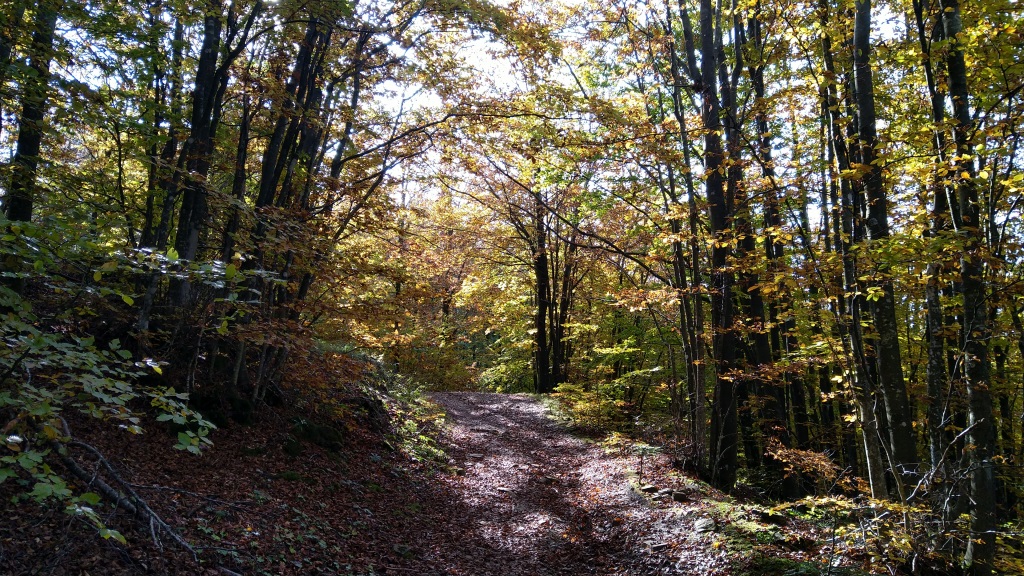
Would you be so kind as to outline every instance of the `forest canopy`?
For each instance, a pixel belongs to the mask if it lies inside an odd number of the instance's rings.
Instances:
[[[109,425],[140,430],[148,414],[178,425],[177,448],[201,453],[214,424],[200,407],[225,402],[241,413],[305,385],[293,367],[311,353],[360,353],[434,388],[553,393],[582,420],[603,428],[653,426],[670,438],[684,463],[722,490],[761,483],[776,499],[828,493],[863,494],[894,515],[918,548],[952,557],[974,574],[992,574],[1002,540],[1020,527],[1024,420],[1024,165],[1024,8],[1018,0],[684,1],[489,2],[482,0],[146,0],[142,3],[0,0],[0,170],[3,348],[0,352],[0,482],[22,482],[29,497],[79,508],[99,496],[73,489],[75,437],[64,416],[75,411]]]

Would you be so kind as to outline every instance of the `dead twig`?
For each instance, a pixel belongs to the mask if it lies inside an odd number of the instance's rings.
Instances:
[[[256,503],[250,500],[236,501],[232,501],[224,500],[185,489],[167,486],[155,485],[130,484],[131,487],[137,490],[150,490],[172,492],[180,494],[184,494],[192,497],[223,506],[236,508],[248,511]]]
[[[51,442],[51,446],[65,467],[74,475],[88,485],[96,488],[101,494],[117,506],[126,510],[149,528],[150,535],[155,545],[163,547],[158,534],[163,534],[192,555],[194,560],[198,562],[198,554],[191,544],[157,514],[134,489],[132,484],[123,479],[113,466],[97,448],[80,441],[70,440],[65,443],[55,441]],[[69,453],[69,447],[79,448],[91,454],[104,469],[123,492],[100,477],[99,472],[91,473],[81,466]]]

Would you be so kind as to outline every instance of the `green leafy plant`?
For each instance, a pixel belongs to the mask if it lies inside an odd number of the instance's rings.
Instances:
[[[65,416],[76,412],[138,435],[147,410],[155,410],[159,421],[168,421],[185,428],[177,437],[176,448],[198,454],[211,443],[207,435],[214,426],[187,406],[188,395],[160,383],[161,362],[149,357],[137,358],[117,337],[101,341],[81,328],[93,319],[94,309],[108,306],[112,296],[116,305],[132,306],[133,300],[123,288],[100,285],[104,273],[114,269],[101,246],[84,236],[68,242],[70,230],[20,223],[0,222],[0,229],[6,230],[0,241],[8,266],[0,284],[0,311],[2,317],[0,361],[0,483],[11,482],[21,487],[15,499],[30,499],[42,505],[59,502],[70,515],[82,517],[95,525],[104,538],[124,539],[119,533],[106,527],[95,509],[102,499],[99,493],[83,489],[94,482],[76,462],[72,449],[90,451],[94,457],[103,458],[94,449],[73,437]],[[91,275],[79,264],[83,262],[102,262]],[[65,262],[78,262],[79,274],[68,274]],[[31,301],[21,295],[27,286],[38,293]],[[54,465],[58,460],[71,475],[58,473]],[[104,496],[113,498],[118,493],[112,489]]]

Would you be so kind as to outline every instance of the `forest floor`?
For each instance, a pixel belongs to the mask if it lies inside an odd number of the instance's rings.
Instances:
[[[461,530],[465,531],[462,541],[468,544],[457,554],[474,559],[468,570],[451,564],[458,574],[551,575],[598,574],[710,574],[725,566],[724,554],[712,549],[712,530],[696,531],[693,525],[707,516],[693,506],[656,506],[641,491],[640,479],[630,471],[636,463],[571,435],[548,416],[545,406],[530,396],[479,393],[443,393],[431,397],[445,409],[452,423],[448,438],[450,455],[460,467],[448,483],[468,511]],[[661,498],[671,497],[672,492],[663,492]],[[657,488],[646,488],[656,495]]]
[[[362,576],[389,574],[495,576],[730,574],[776,574],[827,561],[840,551],[822,548],[818,528],[763,507],[736,502],[673,470],[664,454],[640,454],[626,444],[578,438],[549,416],[546,406],[532,396],[477,393],[434,393],[416,415],[392,413],[392,425],[404,428],[404,435],[373,434],[366,425],[345,428],[343,445],[322,446],[294,439],[296,416],[262,413],[259,426],[234,425],[215,431],[213,448],[199,457],[169,450],[170,436],[156,431],[139,437],[77,423],[76,433],[93,443],[161,516],[194,546],[194,555],[157,533],[158,545],[148,527],[135,527],[125,515],[100,504],[101,517],[126,535],[127,545],[99,537],[89,524],[58,509],[43,511],[31,501],[11,502],[13,483],[0,484],[0,574],[322,574]]]

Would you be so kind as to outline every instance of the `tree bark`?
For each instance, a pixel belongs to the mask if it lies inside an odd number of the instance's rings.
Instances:
[[[220,0],[210,0],[206,8],[202,44],[194,84],[188,144],[182,151],[188,176],[182,195],[174,247],[180,257],[189,260],[195,259],[198,251],[201,234],[205,227],[208,214],[208,199],[205,179],[209,169],[209,157],[213,150],[213,128],[215,100],[218,89],[217,63],[220,51],[222,23],[220,15]],[[172,283],[171,301],[177,306],[184,306],[189,299],[190,283],[186,280],[180,280]]]
[[[16,0],[9,5],[9,11],[4,14],[8,21],[7,25],[0,28],[0,87],[5,86],[8,80],[7,72],[10,64],[13,51],[18,38],[18,33],[22,28],[26,4],[25,0]],[[3,132],[3,102],[0,102],[0,137]]]
[[[950,44],[946,60],[953,111],[957,169],[955,177],[960,218],[956,229],[964,244],[960,259],[960,273],[963,295],[963,335],[964,377],[968,402],[967,435],[968,455],[970,464],[971,534],[963,562],[973,576],[992,574],[995,549],[996,508],[995,497],[997,486],[992,458],[995,447],[995,433],[988,348],[991,334],[988,321],[983,259],[985,238],[980,217],[979,195],[973,179],[977,176],[973,161],[971,140],[974,124],[969,109],[969,95],[964,54],[960,41],[962,24],[959,0],[941,0],[943,30]]]
[[[547,328],[548,311],[551,305],[550,296],[551,291],[546,240],[547,232],[545,221],[545,210],[539,191],[532,192],[534,201],[533,226],[534,230],[533,265],[535,280],[535,292],[536,306],[534,322],[535,336],[535,351],[534,368],[535,388],[537,393],[549,393],[555,388],[551,378],[550,355]]]
[[[850,179],[838,176],[851,169],[852,162],[844,133],[841,106],[837,88],[839,78],[833,57],[828,4],[823,0],[818,3],[822,26],[822,51],[827,80],[824,111],[828,117],[827,127],[829,132],[830,150],[835,162],[832,179],[839,181],[833,204],[836,208],[835,227],[835,249],[840,253],[843,267],[842,284],[837,296],[839,302],[837,326],[844,343],[845,353],[852,366],[850,383],[854,393],[864,450],[866,470],[873,498],[887,498],[888,493],[879,443],[877,414],[874,410],[871,371],[864,360],[864,345],[860,325],[863,296],[859,296],[858,276],[852,246],[862,235],[856,219],[856,194]]]
[[[868,300],[877,339],[873,354],[877,367],[878,387],[882,395],[888,428],[889,455],[895,468],[892,472],[900,485],[906,481],[903,475],[915,476],[918,463],[915,440],[911,424],[913,420],[903,376],[893,283],[889,275],[890,265],[883,260],[877,264],[881,277],[871,280],[872,287],[879,290],[874,298]],[[888,220],[888,201],[882,177],[882,169],[877,153],[876,115],[870,54],[871,0],[859,0],[857,4],[854,37],[854,69],[860,160],[865,173],[863,181],[867,205],[867,242],[886,242],[890,235]],[[897,486],[902,498],[903,489]]]
[[[710,229],[714,244],[712,251],[712,289],[711,300],[716,381],[711,420],[711,435],[710,472],[712,483],[721,490],[730,490],[736,482],[738,449],[736,389],[734,379],[729,375],[737,351],[733,323],[732,274],[726,268],[729,253],[727,235],[729,225],[730,209],[726,198],[723,173],[726,169],[722,140],[721,105],[718,92],[718,54],[715,38],[715,10],[710,0],[700,0],[702,118],[704,126],[704,151],[705,187],[709,211]]]
[[[56,22],[60,6],[50,0],[43,0],[36,9],[33,34],[29,55],[29,67],[34,73],[24,81],[22,88],[22,109],[19,119],[19,127],[9,189],[5,201],[5,214],[10,221],[31,221],[33,213],[39,157],[44,130],[44,119],[50,92],[49,82],[50,74],[49,68],[53,55]]]
[[[677,237],[683,230],[683,220],[675,218],[670,218],[670,229],[677,239],[673,243],[673,275],[675,287],[679,292],[679,327],[684,357],[686,377],[688,430],[692,444],[703,453],[705,429],[703,365],[704,360],[703,343],[701,336],[703,320],[701,299],[691,287],[697,288],[700,282],[699,251],[697,243],[697,212],[695,202],[696,189],[691,168],[690,143],[683,104],[684,67],[695,81],[699,81],[696,64],[695,50],[689,14],[680,2],[679,15],[682,23],[686,61],[680,58],[674,42],[668,44],[671,80],[672,112],[678,124],[678,139],[683,152],[684,167],[681,171],[685,185],[689,215],[689,238],[690,259],[684,251],[684,243]],[[682,206],[674,179],[675,167],[669,167],[670,199],[673,205]],[[674,18],[670,5],[666,4],[668,34],[675,36],[672,25]],[[690,275],[689,282],[686,275],[688,267]],[[702,458],[702,453],[697,455],[698,461]]]

